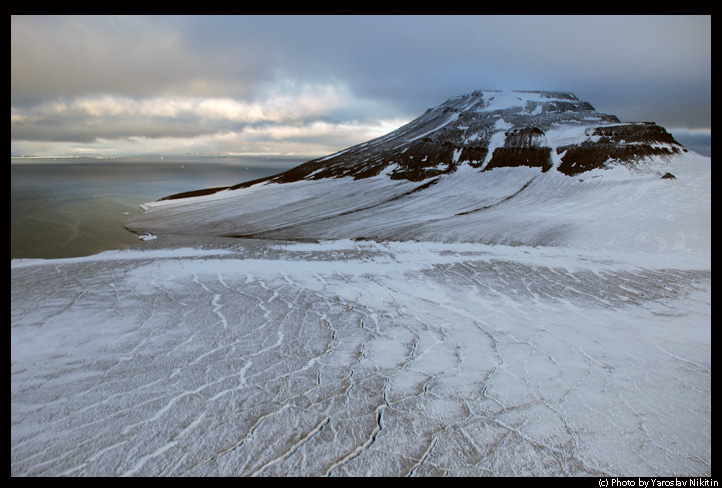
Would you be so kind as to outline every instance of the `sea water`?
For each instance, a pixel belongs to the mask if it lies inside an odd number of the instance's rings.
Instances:
[[[188,156],[153,156],[116,159],[77,158],[69,159],[11,158],[11,258],[59,258],[85,256],[138,243],[138,237],[124,228],[124,223],[131,217],[141,212],[140,204],[178,193],[208,188],[228,186],[277,174],[307,161],[312,157]]]

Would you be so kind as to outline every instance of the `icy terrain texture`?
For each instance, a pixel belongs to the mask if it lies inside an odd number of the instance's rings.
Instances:
[[[11,474],[16,475],[380,476],[711,475],[711,273],[707,263],[687,259],[654,260],[650,256],[480,244],[338,242],[281,245],[245,241],[223,250],[186,249],[106,252],[91,258],[16,262],[12,265],[11,403]]]
[[[456,98],[373,145],[385,145],[377,166],[361,169],[358,147],[279,178],[197,196],[152,202],[127,227],[149,239],[130,249],[64,260],[12,260],[11,265],[11,474],[18,476],[541,476],[711,476],[711,160],[682,149],[651,125],[618,128],[618,122],[567,96],[538,94]],[[415,160],[428,148],[433,166],[384,159],[395,146],[408,155],[412,145]],[[465,141],[479,145],[447,145],[471,128]],[[511,156],[529,155],[519,166]],[[484,158],[464,160],[465,151]]]

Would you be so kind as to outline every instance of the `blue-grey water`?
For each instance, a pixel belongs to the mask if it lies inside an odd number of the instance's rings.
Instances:
[[[138,205],[177,193],[221,186],[228,186],[280,173],[310,159],[295,157],[264,157],[232,156],[228,157],[170,156],[101,159],[88,158],[66,159],[11,159],[11,258],[59,258],[85,256],[138,243],[138,237],[124,228],[124,223],[132,216],[142,212]]]

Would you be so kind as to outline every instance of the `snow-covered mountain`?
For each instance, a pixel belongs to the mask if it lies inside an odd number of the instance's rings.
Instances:
[[[11,476],[711,476],[711,159],[686,151],[655,124],[625,124],[566,94],[477,92],[450,100],[385,137],[303,165],[268,180],[152,202],[127,226],[147,239],[134,247],[70,260],[11,260]]]
[[[685,151],[665,129],[653,123],[621,123],[617,117],[598,112],[589,103],[581,101],[572,93],[476,91],[470,94],[450,99],[404,126],[384,136],[328,156],[308,162],[282,174],[263,180],[278,183],[348,176],[362,180],[385,172],[391,179],[419,181],[454,172],[465,164],[486,171],[501,167],[539,167],[544,173],[552,168],[566,175],[574,175],[600,167],[611,161],[633,164],[646,156],[667,156]],[[232,188],[248,187],[258,182],[249,182]]]
[[[709,242],[701,221],[709,217],[709,202],[700,202],[698,187],[709,184],[709,160],[686,150],[663,128],[651,122],[622,124],[615,116],[604,114],[569,93],[477,91],[449,100],[388,135],[306,163],[277,176],[220,189],[211,189],[172,196],[144,205],[145,213],[129,221],[127,227],[137,233],[204,235],[300,240],[350,239],[446,241],[538,245],[597,245],[669,247],[679,250]]]

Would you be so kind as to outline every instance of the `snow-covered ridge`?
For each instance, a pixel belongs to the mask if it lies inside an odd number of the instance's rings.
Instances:
[[[449,100],[441,106],[454,107],[462,111],[468,110],[493,112],[515,108],[528,110],[531,106],[530,115],[537,115],[541,113],[542,104],[557,102],[567,103],[579,101],[573,93],[542,91],[511,91],[489,90],[478,90],[468,95],[456,97]]]
[[[310,179],[336,178],[350,176],[358,180],[375,176],[394,166],[394,171],[389,173],[390,178],[418,181],[434,176],[454,172],[459,164],[465,162],[486,168],[523,165],[549,168],[547,161],[559,157],[565,164],[553,166],[561,173],[571,175],[612,164],[634,164],[649,156],[673,156],[685,151],[664,129],[652,124],[622,123],[616,116],[599,113],[587,102],[581,101],[571,93],[558,92],[502,91],[476,91],[469,94],[452,98],[425,113],[406,125],[386,135],[303,164],[282,174],[259,181],[240,184],[230,189],[242,188],[267,181],[281,183]],[[543,135],[532,147],[519,147],[513,134],[534,129]],[[620,127],[626,138],[601,136],[600,129],[612,125]]]
[[[137,233],[206,235],[295,240],[357,239],[403,241],[407,240],[541,246],[577,246],[587,248],[641,249],[647,252],[706,254],[711,250],[711,175],[709,158],[688,154],[673,163],[653,161],[635,170],[621,166],[606,170],[598,169],[572,178],[555,171],[542,172],[539,168],[500,168],[482,172],[469,164],[461,164],[454,173],[418,182],[389,179],[385,174],[359,181],[350,177],[300,181],[283,184],[271,183],[199,197],[149,203],[146,211],[127,224]],[[667,172],[676,175],[674,181],[661,178]]]

